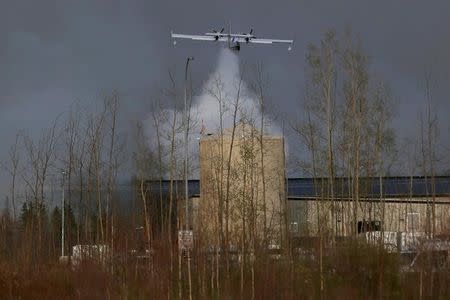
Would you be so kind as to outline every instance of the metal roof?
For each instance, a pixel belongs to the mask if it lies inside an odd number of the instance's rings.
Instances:
[[[382,178],[382,190],[380,187],[380,178],[368,177],[360,178],[360,194],[362,197],[373,198],[380,197],[381,192],[384,197],[398,198],[411,197],[423,197],[432,194],[432,182],[430,177],[386,177]],[[326,192],[328,183],[327,179],[321,178],[315,180],[311,178],[290,178],[287,183],[288,187],[288,197],[314,197],[321,194],[321,190]],[[450,177],[439,176],[434,178],[434,194],[437,196],[450,196]],[[344,198],[348,197],[351,186],[351,181],[347,178],[336,178],[334,184],[334,195],[338,197]]]
[[[429,177],[416,176],[414,177],[386,177],[382,178],[382,187],[383,197],[388,198],[392,198],[423,197],[432,194],[432,183]],[[321,194],[321,190],[326,191],[327,185],[327,178],[321,178],[316,179],[310,178],[288,178],[287,182],[288,198],[293,200],[300,199],[311,198]],[[365,198],[375,198],[380,197],[381,190],[379,178],[373,177],[362,177],[360,180],[360,195]],[[434,179],[435,195],[441,197],[450,196],[450,176],[436,176]],[[348,178],[336,178],[334,184],[335,197],[347,198],[349,194],[349,186],[350,182]],[[189,195],[192,197],[199,196],[200,192],[200,180],[189,180]],[[173,190],[175,194],[184,195],[184,182],[181,180],[173,180]],[[156,181],[148,181],[150,189],[153,193],[159,193],[160,189],[160,183],[157,179]],[[161,180],[161,192],[166,195],[169,192],[170,180]]]

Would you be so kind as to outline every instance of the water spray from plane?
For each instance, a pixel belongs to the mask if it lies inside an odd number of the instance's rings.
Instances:
[[[202,95],[193,98],[192,115],[198,117],[200,126],[204,127],[208,133],[216,133],[220,125],[220,114],[219,116],[220,107],[218,97],[220,97],[224,104],[221,110],[224,110],[222,124],[224,128],[229,128],[233,126],[233,114],[232,107],[239,96],[239,109],[237,119],[239,122],[242,118],[251,119],[257,127],[261,119],[261,114],[259,102],[249,89],[240,71],[239,58],[235,53],[227,48],[223,48],[219,55],[216,69],[210,76],[201,89]],[[268,124],[264,131],[274,134],[280,132],[279,128],[270,120],[270,116],[264,116],[268,122],[264,122]]]
[[[233,104],[237,101],[239,91],[239,108],[236,120],[237,122],[250,120],[255,127],[259,128],[261,117],[260,104],[256,97],[251,91],[242,76],[240,68],[238,56],[231,50],[227,48],[223,48],[219,54],[216,68],[210,75],[203,85],[200,91],[200,95],[194,95],[192,101],[191,114],[192,126],[190,132],[189,151],[191,154],[191,161],[196,164],[193,160],[197,159],[198,146],[196,141],[201,137],[201,134],[215,134],[219,132],[220,124],[220,106],[218,98],[220,98],[222,103],[222,125],[224,130],[233,127]],[[183,111],[176,111],[168,107],[161,112],[166,116],[166,121],[161,123],[160,132],[164,138],[160,140],[163,148],[170,149],[170,139],[166,138],[171,134],[171,123],[175,112],[177,112],[177,121],[175,127],[182,128]],[[149,139],[149,145],[154,151],[158,142],[151,114],[144,122],[146,130],[146,134]],[[272,134],[281,135],[280,127],[273,121],[269,115],[264,115],[265,123],[264,134]],[[176,140],[182,141],[184,132],[180,130],[176,135]]]

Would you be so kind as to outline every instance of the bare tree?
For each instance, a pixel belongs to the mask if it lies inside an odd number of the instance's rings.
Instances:
[[[217,174],[216,181],[218,208],[218,215],[217,215],[219,227],[219,237],[221,248],[225,250],[225,244],[226,240],[224,230],[224,211],[225,213],[224,204],[224,157],[224,117],[229,108],[228,109],[227,97],[230,96],[226,94],[225,82],[221,78],[220,74],[214,78],[212,86],[208,87],[208,92],[210,96],[214,98],[217,102],[219,109],[218,113],[219,121],[218,127],[219,131],[218,148],[219,153],[214,160],[214,164],[216,164],[215,173]]]
[[[357,232],[356,223],[357,225],[358,208],[360,204],[360,184],[361,162],[361,149],[363,134],[363,127],[367,112],[366,103],[368,83],[367,62],[367,58],[363,53],[360,44],[354,42],[350,33],[347,33],[344,48],[341,57],[344,76],[344,84],[343,91],[345,100],[344,107],[346,128],[349,132],[346,134],[349,145],[350,154],[349,167],[353,203],[352,231],[355,235]]]
[[[425,76],[425,89],[427,105],[426,113],[427,115],[427,120],[426,137],[428,161],[428,174],[430,178],[431,182],[431,195],[432,199],[431,208],[431,228],[429,228],[431,232],[431,236],[434,237],[436,233],[436,216],[435,205],[436,201],[435,180],[435,164],[437,160],[436,153],[436,142],[438,134],[438,120],[437,115],[433,107],[433,99],[432,90],[431,73],[427,73]],[[424,176],[427,176],[427,171]],[[426,160],[424,157],[424,164]]]
[[[162,127],[167,121],[167,113],[161,109],[159,101],[158,100],[156,105],[152,108],[152,123],[155,129],[156,133],[156,141],[157,153],[158,169],[159,191],[160,222],[162,231],[165,227],[165,222],[163,205],[162,181],[164,174],[164,163],[163,165],[164,152],[162,140]]]
[[[310,45],[308,51],[306,59],[308,63],[308,69],[307,74],[310,74],[311,89],[309,93],[311,97],[311,102],[310,106],[313,110],[315,117],[319,120],[318,124],[324,123],[324,127],[322,135],[327,144],[323,146],[327,153],[326,158],[327,162],[326,166],[327,172],[327,193],[326,197],[330,200],[331,222],[331,234],[334,239],[336,231],[336,216],[334,198],[335,198],[334,191],[335,164],[334,153],[335,110],[336,103],[335,94],[336,94],[335,87],[337,79],[337,61],[338,49],[335,31],[327,31],[319,46]]]
[[[3,168],[10,174],[11,178],[11,192],[10,190],[11,196],[11,202],[13,210],[13,222],[17,221],[16,220],[16,185],[17,177],[19,174],[19,164],[21,159],[20,154],[19,141],[20,143],[20,135],[16,133],[15,142],[10,148],[8,152],[9,160],[10,164],[2,163]]]
[[[73,182],[76,175],[77,147],[80,142],[80,121],[81,115],[77,107],[71,110],[67,120],[64,128],[62,137],[63,141],[62,161],[65,179],[62,181],[65,183],[62,187],[64,190],[67,185],[67,207],[71,207],[72,202],[73,188]],[[67,245],[70,245],[71,226],[67,226],[68,229],[66,233],[67,233],[68,241]],[[66,213],[66,210],[62,208],[65,213]],[[80,181],[82,176],[80,174]]]
[[[28,160],[27,163],[31,168],[27,170],[25,169],[22,174],[22,178],[32,195],[34,202],[34,206],[37,210],[37,223],[38,237],[36,252],[38,255],[42,254],[43,240],[43,219],[42,213],[45,202],[45,187],[48,177],[50,169],[53,166],[55,157],[55,145],[57,141],[57,118],[50,128],[43,131],[38,141],[36,142],[29,136],[24,136],[24,142]]]
[[[180,124],[179,113],[176,108],[169,112],[169,115],[167,119],[169,128],[168,132],[165,132],[165,137],[169,144],[169,160],[168,164],[169,170],[169,206],[168,213],[166,217],[167,225],[167,235],[170,253],[170,274],[174,273],[173,272],[173,232],[172,223],[173,225],[174,201],[176,200],[176,196],[174,192],[174,183],[177,173],[177,153],[179,141],[177,137],[183,128],[183,124]],[[171,82],[171,88],[166,92],[169,98],[176,107],[178,96],[177,88],[175,80],[169,71],[169,75]],[[181,258],[179,252],[179,262]]]
[[[136,150],[134,154],[134,159],[136,170],[136,175],[138,182],[141,199],[143,204],[144,212],[145,235],[147,244],[146,247],[150,247],[152,239],[151,236],[152,231],[150,218],[150,214],[147,202],[148,200],[148,185],[146,184],[146,180],[151,179],[154,168],[152,164],[153,159],[153,155],[149,148],[147,143],[147,139],[144,132],[142,123],[137,121],[136,128]]]
[[[87,206],[85,202],[84,196],[85,190],[84,176],[86,155],[87,137],[83,133],[84,130],[80,127],[79,131],[77,135],[78,142],[76,145],[76,168],[75,170],[78,177],[78,191],[79,195],[78,202],[78,211],[77,234],[77,243],[80,244],[81,240],[82,227],[83,219],[87,220]],[[85,229],[85,239],[87,239],[87,226]],[[82,118],[81,113],[79,116],[80,120]],[[87,222],[84,224],[87,225]]]
[[[104,136],[104,126],[106,114],[106,106],[104,109],[99,115],[92,115],[88,120],[88,124],[86,128],[88,140],[88,182],[88,194],[89,200],[95,199],[97,214],[97,222],[96,239],[103,242],[105,237],[103,216],[104,216],[102,201],[102,179],[101,175],[102,169],[102,155]],[[89,226],[86,223],[86,231]]]
[[[242,86],[243,76],[241,76],[238,80],[236,88],[236,96],[232,104],[231,102],[232,116],[231,141],[229,142],[228,157],[226,163],[226,180],[225,203],[225,243],[227,247],[226,255],[227,277],[229,277],[230,269],[229,255],[230,239],[230,230],[229,226],[230,220],[230,187],[232,179],[233,178],[231,173],[233,150],[235,142],[235,137],[236,131],[237,121],[240,105],[241,90]]]
[[[106,240],[108,240],[110,229],[112,232],[113,225],[110,221],[111,214],[112,208],[112,200],[118,166],[118,160],[119,150],[118,146],[117,125],[117,121],[119,110],[119,96],[118,92],[113,92],[113,94],[105,99],[104,102],[105,109],[109,117],[106,123],[108,126],[109,139],[108,156],[107,180],[106,185],[107,190],[106,203],[105,213],[106,217],[105,228],[106,226]],[[111,244],[113,241],[113,236],[111,236]]]
[[[313,182],[315,197],[315,204],[317,228],[319,239],[319,265],[321,298],[323,295],[324,286],[323,265],[323,233],[325,225],[323,218],[323,206],[320,200],[319,202],[318,187],[318,180],[317,182],[318,174],[318,143],[319,131],[316,124],[313,121],[311,117],[311,109],[307,101],[305,106],[306,116],[306,121],[292,126],[293,129],[300,137],[310,153],[310,158],[311,164],[308,168],[307,172],[313,177]]]
[[[258,101],[259,109],[260,113],[259,136],[258,141],[259,139],[260,157],[260,172],[262,184],[262,194],[263,216],[264,231],[263,232],[263,242],[267,248],[268,240],[267,233],[268,229],[267,220],[267,210],[266,187],[266,175],[264,159],[265,154],[264,143],[265,122],[266,106],[267,106],[266,91],[269,85],[269,79],[261,62],[253,67],[253,77],[250,84],[250,88],[256,97]]]
[[[393,109],[391,94],[389,89],[386,83],[380,82],[375,86],[370,108],[370,116],[368,122],[370,127],[367,136],[372,138],[373,142],[368,145],[369,151],[374,153],[374,157],[368,155],[370,161],[373,161],[376,166],[376,172],[378,177],[379,191],[379,200],[381,207],[381,212],[378,217],[381,219],[383,229],[385,221],[385,206],[384,199],[383,178],[386,172],[390,167],[390,163],[391,159],[395,158],[396,154],[393,131],[389,126],[389,122],[392,116]],[[373,216],[369,213],[369,220],[372,220]]]

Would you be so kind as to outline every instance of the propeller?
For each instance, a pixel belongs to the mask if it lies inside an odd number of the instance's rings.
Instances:
[[[223,33],[224,29],[223,26],[220,31],[215,30],[217,29],[212,29],[212,32],[215,33]]]
[[[247,37],[245,37],[245,41],[248,43],[249,42],[251,37],[252,37],[253,30],[252,27],[250,31],[247,35],[246,33]]]
[[[253,29],[251,29],[249,33],[241,33],[239,34],[244,35],[251,36],[253,32]]]

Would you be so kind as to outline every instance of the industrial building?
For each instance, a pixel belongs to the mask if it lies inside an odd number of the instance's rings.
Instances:
[[[326,223],[326,228],[333,228],[337,236],[346,236],[356,233],[379,230],[401,232],[419,232],[428,234],[434,231],[437,234],[448,234],[450,230],[450,176],[440,176],[433,178],[434,184],[434,197],[432,193],[432,179],[425,177],[390,177],[376,178],[360,178],[360,189],[361,193],[357,204],[349,195],[349,178],[335,178],[335,184],[334,201],[326,197],[321,196],[321,187],[325,184],[327,179],[300,178],[288,179],[288,195],[287,199],[289,224],[291,224],[290,231],[292,236],[315,236],[318,231],[318,224]],[[323,215],[319,218],[318,211],[323,211]],[[354,221],[354,211],[356,215],[356,224]],[[330,217],[333,211],[336,217]]]
[[[436,235],[448,234],[450,230],[450,176],[438,176],[434,178],[435,194],[434,201],[431,193],[431,179],[422,176],[402,177],[382,177],[383,197],[380,197],[379,178],[360,178],[364,193],[359,202],[358,217],[358,224],[353,224],[348,221],[345,211],[350,211],[353,205],[346,188],[340,188],[335,197],[336,215],[335,221],[336,235],[341,236],[351,235],[353,229],[359,232],[370,230],[376,230],[379,225],[386,231],[415,232],[427,233],[434,226],[426,220],[431,220],[432,208],[434,202]],[[318,228],[317,206],[321,205],[329,210],[324,210],[327,214],[331,214],[330,201],[320,196],[321,179],[303,178],[287,178],[285,182],[286,216],[286,222],[290,236],[295,237],[307,237],[316,236]],[[192,224],[196,224],[198,216],[195,212],[199,207],[201,199],[201,180],[189,180],[190,211],[195,213],[190,217]],[[173,185],[177,195],[182,199],[184,185],[182,181],[175,181]],[[159,181],[148,181],[152,193],[158,194],[160,190]],[[162,183],[162,193],[167,194],[169,190],[169,181],[165,180]],[[383,205],[385,206],[385,222],[383,225],[380,213]],[[348,178],[337,178],[336,180],[341,186],[347,182]],[[213,222],[214,215],[206,216],[204,221]]]

